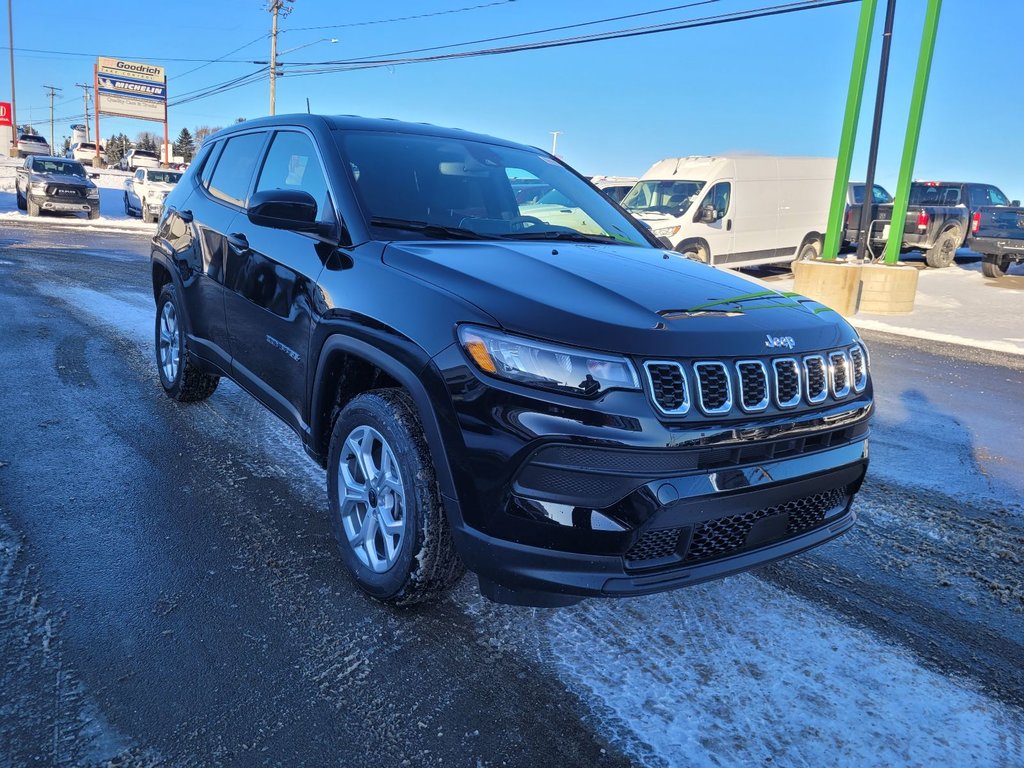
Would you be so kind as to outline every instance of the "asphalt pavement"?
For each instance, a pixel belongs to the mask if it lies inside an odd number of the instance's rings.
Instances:
[[[162,396],[151,355],[153,310],[145,237],[82,233],[42,225],[0,228],[0,765],[398,765],[519,766],[820,764],[831,754],[845,764],[928,764],[1019,765],[1024,763],[1020,708],[1024,705],[1024,481],[1020,476],[1023,362],[967,348],[867,333],[878,400],[871,472],[858,503],[859,524],[851,533],[819,550],[748,575],[663,596],[623,601],[590,601],[559,612],[496,606],[482,599],[471,576],[438,605],[392,610],[363,597],[344,575],[329,531],[323,473],[305,457],[295,437],[229,381],[206,403],[183,407]]]

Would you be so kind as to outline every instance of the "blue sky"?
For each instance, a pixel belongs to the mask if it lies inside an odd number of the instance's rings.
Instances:
[[[277,112],[305,111],[308,96],[314,111],[392,117],[464,128],[549,148],[551,131],[560,130],[559,154],[584,173],[638,175],[661,157],[738,151],[831,156],[836,155],[859,9],[857,3],[726,25],[510,55],[279,79]],[[137,58],[166,64],[171,97],[257,70],[253,64],[216,63],[188,73],[200,64],[164,61],[160,58],[216,58],[269,31],[270,19],[259,0],[213,2],[179,1],[171,11],[146,18],[128,12],[121,24],[108,12],[99,26],[86,6],[67,3],[59,15],[59,34],[39,2],[14,0],[18,119],[40,121],[39,132],[49,135],[49,110],[44,83],[65,88],[56,105],[58,137],[65,135],[83,103],[75,82],[92,81],[92,58],[17,51],[26,47]],[[1018,145],[1024,109],[1016,90],[1015,57],[1024,25],[1024,3],[1019,0],[945,0],[914,177],[994,181],[1012,198],[1024,198],[1024,154]],[[320,42],[281,57],[283,61],[309,61],[365,56],[528,31],[682,4],[683,0],[635,0],[629,4],[604,0],[515,0],[465,12],[392,23],[318,30],[298,28],[363,22],[483,4],[494,0],[397,0],[378,4],[296,0],[293,13],[282,22],[281,51],[333,35],[339,43]],[[899,0],[877,178],[894,192],[925,5],[924,0]],[[221,125],[266,114],[268,85],[264,81],[170,110],[171,138],[184,126]],[[672,21],[778,4],[786,0],[718,0],[696,8],[527,38],[523,41]],[[863,177],[885,1],[881,0],[853,176]],[[159,124],[106,117],[101,133],[159,131]],[[261,40],[228,57],[258,60],[269,56],[269,41]],[[10,98],[6,49],[0,63],[0,101]]]

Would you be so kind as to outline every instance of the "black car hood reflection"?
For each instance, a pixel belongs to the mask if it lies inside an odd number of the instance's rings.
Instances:
[[[662,250],[615,245],[529,242],[402,242],[390,242],[384,253],[384,263],[458,295],[490,314],[505,330],[581,346],[649,357],[762,356],[823,349],[854,341],[855,333],[837,313],[802,297],[773,291],[728,271],[712,268]],[[792,338],[796,346],[768,347],[769,338]]]

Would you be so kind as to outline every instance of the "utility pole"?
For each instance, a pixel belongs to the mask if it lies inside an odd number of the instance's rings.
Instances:
[[[283,0],[270,0],[269,10],[272,15],[271,45],[269,79],[269,90],[270,94],[269,115],[276,115],[276,87],[277,65],[277,48],[278,26],[279,16],[283,6]]]
[[[552,145],[551,154],[557,158],[557,142],[558,136],[564,132],[562,131],[553,131],[549,132],[552,136]]]
[[[16,117],[15,82],[14,50],[12,0],[8,0],[9,45],[11,84],[11,106],[12,132],[13,144],[9,150],[9,154],[14,155],[17,144],[18,136],[18,125]]]
[[[85,118],[86,142],[90,142],[89,123],[90,118],[89,109],[89,99],[92,86],[87,84],[77,83],[75,86],[83,89],[84,114]]]
[[[62,91],[62,89],[53,86],[43,85],[44,89],[49,89],[50,109],[50,145],[51,153],[56,154],[54,147],[54,99],[56,92]]]

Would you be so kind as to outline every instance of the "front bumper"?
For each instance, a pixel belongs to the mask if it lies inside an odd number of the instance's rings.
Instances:
[[[71,199],[56,197],[42,197],[35,195],[31,195],[30,199],[35,203],[43,210],[57,212],[89,212],[99,207],[99,200],[85,198]]]
[[[873,408],[870,389],[847,400],[793,412],[720,420],[674,421],[657,417],[644,392],[610,392],[597,403],[481,380],[454,357],[441,361],[454,407],[456,433],[445,438],[458,499],[445,498],[455,539],[466,566],[480,577],[482,591],[496,601],[530,605],[565,605],[584,597],[638,595],[672,589],[760,566],[826,542],[851,527],[855,518],[850,506],[868,466],[868,423]]]

